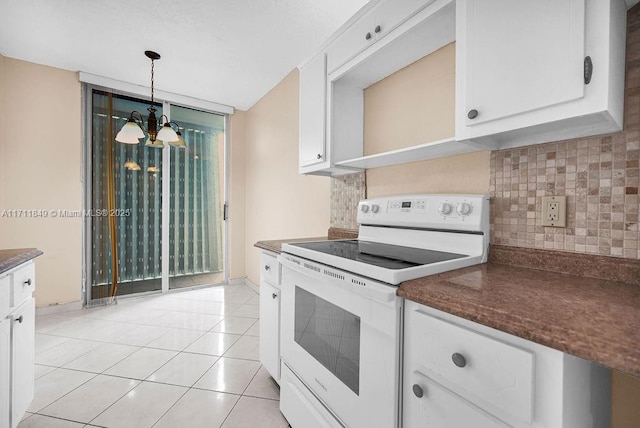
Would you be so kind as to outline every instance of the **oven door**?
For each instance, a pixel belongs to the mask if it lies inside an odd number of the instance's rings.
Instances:
[[[401,322],[402,318],[402,299],[398,298],[394,287],[283,253],[279,258],[282,265],[281,340],[282,359],[322,403],[348,428],[392,428],[398,426]]]

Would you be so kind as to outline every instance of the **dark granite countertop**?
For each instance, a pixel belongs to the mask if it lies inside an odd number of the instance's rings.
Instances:
[[[340,239],[350,239],[357,238],[358,234],[357,230],[336,228],[330,228],[328,231],[328,236],[323,237],[305,238],[297,238],[277,240],[258,241],[253,246],[280,254],[282,244],[286,243],[307,242]]]
[[[30,260],[43,254],[43,252],[34,248],[26,248],[22,249],[12,249],[0,250],[0,274],[1,274],[25,262]]]
[[[640,376],[640,274],[640,260],[633,260],[550,251],[503,247],[492,247],[489,263],[404,282],[398,289],[399,296],[487,326],[635,376]]]
[[[282,252],[282,244],[288,243],[303,242],[307,242],[328,240],[328,237],[317,237],[313,238],[297,238],[278,240],[257,241],[253,246],[266,250],[271,251],[278,254]]]

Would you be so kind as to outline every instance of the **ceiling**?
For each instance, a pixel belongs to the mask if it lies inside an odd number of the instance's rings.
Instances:
[[[228,105],[244,110],[249,108],[301,62],[311,55],[330,35],[368,1],[364,0],[137,0],[90,1],[86,0],[2,0],[0,6],[0,55],[74,71],[81,71],[139,85],[150,86],[150,61],[144,54],[144,50],[155,50],[163,57],[155,63],[155,87],[161,90]]]

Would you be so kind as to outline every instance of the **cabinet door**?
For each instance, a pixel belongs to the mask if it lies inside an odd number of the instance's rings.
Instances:
[[[279,382],[280,376],[280,290],[265,281],[261,281],[260,286],[260,360],[264,366],[275,380]]]
[[[326,104],[326,53],[321,53],[300,69],[299,82],[299,166],[304,167],[325,162],[325,144]]]
[[[442,427],[453,428],[465,428],[469,427],[480,428],[504,428],[508,426],[436,382],[418,372],[413,372],[405,382],[403,424],[404,428],[418,428],[429,427],[438,428]]]
[[[10,376],[10,319],[0,319],[0,428],[9,428],[9,405],[10,401],[9,397],[10,391],[10,386],[8,380]]]
[[[12,371],[13,377],[12,400],[12,420],[15,427],[24,415],[33,398],[34,392],[34,348],[35,326],[35,300],[31,298],[14,311],[11,322],[12,358]]]
[[[457,50],[462,57],[465,100],[463,116],[456,118],[468,127],[582,98],[584,94],[585,24],[585,0],[486,0],[480,1],[462,0],[457,2],[458,14]],[[521,126],[527,126],[526,120]]]
[[[436,0],[382,0],[358,20],[333,42],[328,49],[327,65],[329,74],[381,39],[421,10],[433,3]]]

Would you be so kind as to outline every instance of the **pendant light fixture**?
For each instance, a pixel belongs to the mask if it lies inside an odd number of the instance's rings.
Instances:
[[[180,132],[179,127],[175,122],[169,122],[168,118],[163,114],[158,121],[155,114],[157,110],[154,106],[154,61],[162,58],[159,54],[153,51],[145,51],[145,55],[151,60],[151,104],[147,110],[149,112],[146,129],[144,123],[144,119],[141,113],[137,111],[132,111],[126,123],[121,129],[116,136],[116,141],[127,144],[139,144],[139,139],[144,138],[144,130],[149,136],[145,145],[150,147],[163,148],[165,142],[173,146],[185,148],[186,144]],[[176,125],[177,131],[172,128],[171,124]]]

